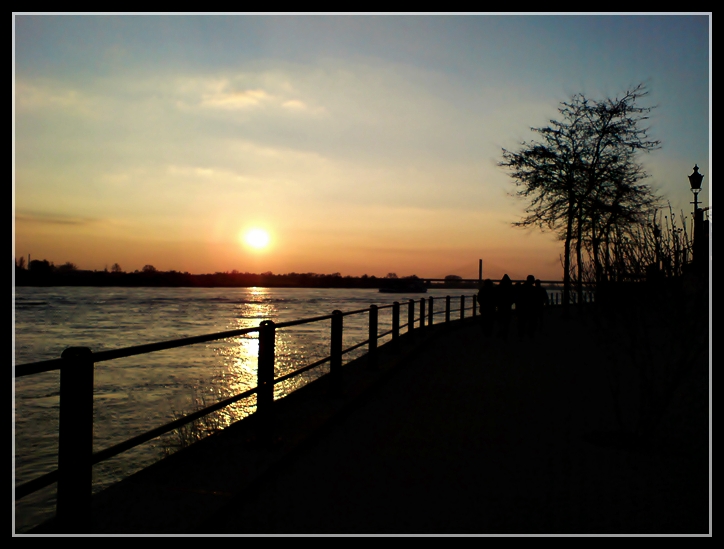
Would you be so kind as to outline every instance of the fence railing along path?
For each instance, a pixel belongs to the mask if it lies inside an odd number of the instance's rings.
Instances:
[[[329,372],[325,375],[333,379],[343,367],[343,355],[367,345],[367,361],[374,364],[380,339],[389,336],[391,345],[397,344],[402,328],[409,333],[433,325],[435,315],[444,315],[444,322],[448,323],[456,317],[464,320],[468,311],[473,317],[477,314],[475,295],[454,297],[460,304],[454,307],[451,295],[444,298],[444,309],[436,310],[433,296],[407,301],[407,322],[401,323],[401,306],[400,302],[344,312],[337,310],[327,315],[277,323],[266,319],[259,326],[98,352],[85,347],[71,347],[64,350],[60,358],[14,366],[15,378],[60,370],[58,465],[57,469],[15,487],[15,501],[57,482],[56,519],[66,531],[83,531],[90,518],[92,491],[92,466],[97,464],[244,399],[256,396],[256,408],[252,416],[258,417],[260,426],[269,425],[264,419],[272,414],[274,402],[274,386],[329,362]],[[256,387],[252,388],[100,451],[93,452],[94,367],[96,363],[240,336],[258,332],[259,343]],[[324,358],[303,366],[283,376],[275,377],[275,340],[277,331],[285,328],[324,321],[330,321],[330,354]],[[344,317],[368,314],[368,339],[343,349]],[[391,308],[391,326],[387,331],[379,332],[378,311]]]

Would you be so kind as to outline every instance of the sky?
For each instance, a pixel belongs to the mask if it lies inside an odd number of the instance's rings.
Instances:
[[[99,271],[118,263],[127,273],[148,266],[198,274],[218,272],[339,273],[345,276],[384,275],[477,278],[480,258],[484,277],[562,279],[562,244],[553,234],[513,227],[523,216],[527,204],[514,196],[515,184],[499,165],[502,153],[536,137],[530,128],[547,126],[562,102],[579,92],[594,100],[615,97],[642,82],[650,92],[641,105],[655,107],[650,116],[650,136],[661,141],[661,148],[639,158],[650,176],[646,181],[670,203],[678,219],[692,210],[688,177],[696,163],[704,177],[701,203],[711,205],[711,13],[573,14],[61,14],[13,13],[13,255]],[[267,231],[269,244],[256,249],[243,238],[253,228]]]

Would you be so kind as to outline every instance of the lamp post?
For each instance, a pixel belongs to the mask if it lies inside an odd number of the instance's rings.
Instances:
[[[704,246],[706,242],[703,237],[703,210],[698,207],[698,195],[701,190],[702,181],[704,176],[698,172],[698,164],[693,167],[693,173],[688,176],[690,184],[691,190],[694,196],[694,202],[690,203],[694,205],[693,255],[693,262],[696,269],[699,265],[702,269],[705,264],[704,259],[705,251]]]
[[[694,196],[694,202],[690,203],[694,205],[694,212],[695,216],[698,209],[698,195],[701,190],[702,181],[704,176],[698,172],[699,168],[696,164],[693,169],[693,173],[688,176],[690,184],[691,190]]]

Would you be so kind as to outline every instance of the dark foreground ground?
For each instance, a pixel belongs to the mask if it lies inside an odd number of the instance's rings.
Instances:
[[[609,336],[583,314],[564,321],[556,310],[550,311],[534,339],[521,338],[514,330],[507,341],[483,336],[479,323],[466,322],[452,330],[438,325],[413,338],[405,336],[398,353],[384,346],[379,369],[372,369],[362,360],[352,366],[336,388],[322,382],[305,394],[279,401],[276,431],[271,441],[259,441],[254,421],[246,421],[181,452],[97,497],[90,532],[113,534],[261,535],[266,534],[408,535],[503,534],[656,534],[711,535],[711,496],[708,364],[700,364],[680,383],[668,411],[648,441],[640,444],[621,432],[614,413],[619,409],[625,426],[637,425],[642,382],[628,370],[625,342]],[[38,531],[54,531],[51,523]]]

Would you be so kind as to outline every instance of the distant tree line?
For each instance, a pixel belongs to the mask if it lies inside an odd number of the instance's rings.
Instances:
[[[193,274],[173,270],[169,271],[160,271],[152,265],[146,265],[139,271],[125,272],[117,262],[111,268],[100,271],[79,269],[75,264],[68,262],[58,266],[46,260],[33,260],[28,263],[22,257],[15,260],[15,286],[110,286],[133,287],[288,287],[323,288],[380,288],[393,280],[420,279],[415,275],[400,278],[394,273],[388,273],[384,278],[365,274],[359,277],[343,276],[338,272],[330,274],[306,273],[297,273],[275,274],[269,271],[261,273],[240,272],[236,270],[206,274]],[[456,275],[448,275],[443,284],[428,283],[428,287],[470,287],[469,283],[464,283],[462,278]]]

